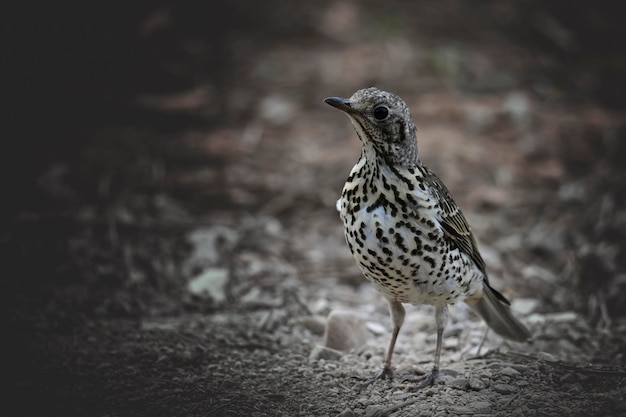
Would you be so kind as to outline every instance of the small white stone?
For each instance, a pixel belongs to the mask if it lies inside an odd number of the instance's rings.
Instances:
[[[223,268],[211,268],[204,270],[201,274],[190,281],[187,286],[188,290],[195,295],[208,294],[215,302],[221,302],[225,300],[225,286],[228,280],[228,270]]]
[[[485,389],[486,385],[481,379],[476,377],[472,377],[471,379],[470,377],[468,384],[470,389],[471,389],[475,391],[479,391]]]

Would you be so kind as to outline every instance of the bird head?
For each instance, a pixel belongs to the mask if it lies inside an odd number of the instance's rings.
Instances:
[[[337,97],[326,98],[324,102],[345,112],[350,119],[363,145],[364,153],[367,158],[375,156],[380,161],[392,165],[401,165],[406,166],[415,165],[418,161],[415,126],[411,119],[409,108],[401,98],[394,94],[374,88],[360,89],[348,99]]]

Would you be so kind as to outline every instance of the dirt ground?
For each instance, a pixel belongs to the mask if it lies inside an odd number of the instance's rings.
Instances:
[[[0,233],[3,270],[4,390],[11,415],[150,416],[618,416],[626,415],[626,193],[624,99],[624,54],[602,41],[619,34],[610,2],[596,15],[575,2],[567,14],[535,2],[380,2],[322,1],[307,6],[272,0],[261,8],[236,1],[228,4],[186,2],[155,7],[141,3],[122,11],[103,7],[79,22],[60,12],[20,27],[23,34],[36,28],[53,29],[47,44],[24,36],[14,49],[15,82],[29,80],[29,87],[16,88],[11,150],[4,154],[2,184],[6,191]],[[435,341],[434,311],[428,306],[409,306],[394,358],[396,378],[360,389],[360,382],[378,372],[392,330],[385,302],[361,276],[346,246],[335,202],[361,147],[346,117],[321,102],[326,96],[346,96],[371,85],[400,94],[410,106],[417,128],[421,159],[442,178],[465,213],[477,237],[494,286],[513,301],[513,309],[534,334],[531,344],[510,343],[489,332],[482,342],[486,326],[463,305],[453,306],[444,342],[440,383],[416,393],[409,388],[432,366]],[[330,312],[352,312],[366,342],[340,353],[319,354]],[[38,60],[45,77],[27,67],[37,54],[56,60]],[[17,117],[17,110],[29,110],[28,118]]]

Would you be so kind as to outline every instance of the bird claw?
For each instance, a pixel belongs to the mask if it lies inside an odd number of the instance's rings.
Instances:
[[[390,367],[385,365],[381,371],[375,376],[373,378],[369,379],[364,382],[360,384],[360,390],[364,389],[365,388],[374,382],[378,380],[387,380],[391,381],[393,378],[393,371]]]
[[[435,383],[439,376],[439,369],[437,368],[433,368],[431,372],[422,378],[417,384],[417,385],[410,388],[410,391],[414,391],[412,392],[418,391],[426,387]]]

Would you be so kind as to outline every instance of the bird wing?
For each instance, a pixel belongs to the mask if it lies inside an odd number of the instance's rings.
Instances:
[[[510,303],[502,294],[491,287],[488,280],[485,263],[478,249],[478,246],[467,221],[459,208],[452,198],[447,188],[439,178],[431,171],[422,165],[424,180],[439,203],[440,208],[441,224],[445,236],[459,248],[459,250],[469,256],[484,275],[484,284],[492,291],[496,298],[506,305],[510,305]]]
[[[478,249],[478,247],[469,225],[463,214],[452,198],[448,190],[441,180],[432,172],[428,168],[424,167],[424,180],[437,200],[440,208],[441,223],[445,236],[453,242],[461,251],[471,258],[484,275],[487,276],[485,263]]]

